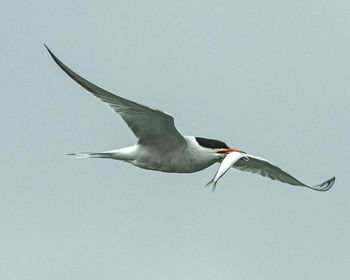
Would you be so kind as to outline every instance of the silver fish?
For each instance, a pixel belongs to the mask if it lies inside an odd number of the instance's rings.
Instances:
[[[230,168],[240,159],[243,158],[247,161],[249,160],[248,156],[246,154],[239,152],[231,152],[224,158],[219,167],[214,177],[211,181],[206,184],[206,186],[213,185],[213,191],[215,190],[217,182],[228,170]]]

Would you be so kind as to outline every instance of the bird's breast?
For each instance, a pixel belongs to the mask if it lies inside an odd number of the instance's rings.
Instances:
[[[172,150],[170,149],[168,150],[160,148],[155,148],[151,147],[142,149],[136,158],[129,162],[141,168],[158,171],[172,173],[191,173],[199,171],[204,169],[210,166],[216,162],[217,158],[211,155],[205,153],[201,153],[195,152],[187,147],[183,147],[180,149]]]

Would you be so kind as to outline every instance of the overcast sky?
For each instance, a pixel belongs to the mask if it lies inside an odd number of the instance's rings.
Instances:
[[[0,6],[1,62],[0,143],[2,148],[0,166],[0,276],[1,280],[124,279],[209,279],[344,279],[350,275],[350,174],[349,170],[350,142],[349,126],[350,116],[350,1],[63,1],[6,1]],[[93,97],[61,71],[49,56],[42,43],[47,44],[62,61],[82,76],[102,87],[129,99],[172,113],[179,131],[185,134],[222,140],[232,147],[269,159],[305,183],[317,184],[333,176],[337,177],[333,190],[323,193],[291,186],[232,169],[220,180],[214,193],[204,186],[216,172],[217,165],[190,175],[168,174],[143,170],[122,162],[100,159],[78,160],[65,155],[71,152],[100,151],[133,145],[136,139],[123,121],[109,107]]]

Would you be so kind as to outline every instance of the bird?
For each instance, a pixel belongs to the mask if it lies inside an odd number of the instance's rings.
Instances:
[[[184,136],[176,129],[173,116],[163,111],[145,106],[112,93],[101,88],[88,81],[73,71],[57,58],[53,52],[44,44],[45,47],[54,61],[67,75],[93,95],[110,106],[126,123],[137,139],[137,143],[135,145],[119,149],[97,152],[72,153],[67,155],[74,156],[78,158],[100,158],[118,160],[126,162],[143,169],[171,173],[192,173],[200,171],[209,167],[216,163],[221,163],[226,156],[232,152],[244,153],[246,155],[238,160],[232,167],[239,170],[257,174],[275,180],[295,186],[306,187],[318,191],[327,191],[332,187],[335,181],[335,176],[320,184],[314,185],[308,185],[303,183],[266,159],[248,154],[241,150],[230,147],[223,141],[201,137],[189,136]]]

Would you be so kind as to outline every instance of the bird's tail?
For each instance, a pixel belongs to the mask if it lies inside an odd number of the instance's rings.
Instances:
[[[83,152],[79,153],[70,153],[66,155],[73,156],[76,158],[111,158],[113,154],[111,153],[106,152],[94,153],[86,152]]]
[[[212,191],[215,191],[216,187],[217,181],[215,182],[213,178],[212,180],[205,185],[205,187],[207,187],[211,185],[212,185]]]

